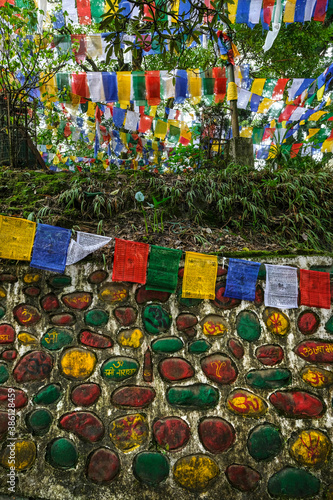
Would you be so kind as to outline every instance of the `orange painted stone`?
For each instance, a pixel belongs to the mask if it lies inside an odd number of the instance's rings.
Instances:
[[[13,313],[14,317],[19,324],[23,326],[32,326],[38,323],[41,319],[41,315],[37,308],[28,304],[20,304],[13,309]]]
[[[99,448],[90,455],[88,459],[87,470],[86,474],[88,479],[97,484],[102,485],[107,485],[115,479],[119,473],[120,469],[120,462],[117,454],[113,451],[107,448]]]
[[[111,403],[116,406],[134,408],[142,408],[150,405],[156,396],[156,392],[153,388],[141,386],[125,386],[117,389],[112,393],[111,398]]]
[[[28,382],[41,381],[49,377],[53,367],[53,360],[51,356],[43,351],[33,351],[21,357],[19,361],[15,367],[13,371],[13,376],[17,382]]]
[[[316,340],[308,340],[300,343],[294,350],[297,355],[303,359],[309,362],[320,363],[324,363],[328,364],[333,363],[333,342],[322,340],[314,341]]]
[[[233,464],[228,466],[225,472],[228,480],[233,487],[243,492],[248,492],[253,491],[257,487],[260,480],[261,480],[261,476],[259,472],[249,466],[237,464]]]
[[[268,345],[263,345],[257,348],[255,352],[255,355],[259,362],[266,366],[274,366],[282,361],[284,357],[284,352],[282,348],[278,345],[270,344],[266,344]]]
[[[246,417],[259,418],[267,412],[268,406],[266,402],[260,397],[249,391],[242,389],[237,389],[229,394],[227,401],[227,409],[236,415]]]
[[[171,294],[167,292],[158,291],[150,290],[146,290],[146,286],[143,286],[138,289],[136,293],[136,302],[139,304],[144,304],[148,302],[154,301],[158,301],[164,303],[169,299]]]
[[[137,318],[137,312],[134,308],[130,307],[119,307],[114,310],[114,314],[118,322],[123,326],[129,326],[135,323],[135,322]]]
[[[333,384],[333,372],[322,368],[320,368],[315,365],[311,365],[303,368],[300,373],[301,376],[304,381],[311,386],[317,388],[324,388],[328,387]]]
[[[102,270],[98,270],[91,273],[88,278],[88,282],[92,284],[99,284],[103,282],[107,278],[108,274],[106,271]]]
[[[153,427],[153,431],[154,437],[159,446],[170,452],[177,451],[184,447],[190,439],[190,430],[189,426],[186,421],[178,417],[167,417],[165,418],[159,419],[154,423]]]
[[[4,408],[4,406],[7,410],[8,404],[8,396],[10,400],[11,399],[14,399],[14,404],[16,409],[18,409],[24,407],[28,404],[28,399],[27,395],[23,390],[10,387],[0,387],[0,407]],[[12,396],[15,395],[15,397]]]
[[[73,389],[71,394],[71,398],[73,402],[76,406],[91,406],[97,402],[101,394],[101,390],[99,385],[95,383],[84,383],[86,384],[81,384]]]
[[[72,412],[63,415],[59,420],[59,424],[61,428],[67,431],[72,432],[77,436],[82,439],[89,442],[93,443],[98,441],[103,438],[104,432],[104,427],[103,423],[97,416],[90,412],[80,411]]]
[[[229,357],[221,353],[215,353],[202,359],[201,360],[201,367],[206,376],[211,380],[217,383],[224,385],[228,385],[233,383],[237,379],[238,373],[237,367]]]
[[[99,298],[103,301],[109,304],[114,304],[123,302],[127,300],[128,296],[128,288],[124,284],[120,283],[106,282],[101,288],[99,294]]]
[[[286,417],[301,418],[320,418],[325,411],[325,406],[321,399],[305,391],[292,390],[290,391],[277,391],[270,396],[269,399],[271,403],[277,410],[281,414]]]
[[[189,362],[182,358],[176,357],[169,357],[171,358],[166,358],[160,361],[158,368],[160,374],[162,378],[170,382],[188,379],[194,376],[194,370],[192,366]]]
[[[23,293],[28,296],[31,297],[37,297],[41,293],[41,289],[39,287],[35,286],[28,286],[23,289]]]
[[[62,296],[62,300],[65,305],[70,308],[77,310],[83,310],[87,309],[90,305],[92,301],[92,294],[88,292],[73,292],[75,293],[70,293]]]
[[[218,417],[209,417],[201,420],[198,427],[198,431],[201,442],[207,451],[214,454],[222,453],[228,450],[235,442],[236,435],[234,427],[227,421]]]
[[[3,323],[4,324],[0,324],[0,345],[13,343],[15,339],[15,331],[13,327],[11,325]]]
[[[14,361],[17,357],[17,355],[18,353],[16,349],[7,349],[1,353],[1,358],[9,362]]]
[[[220,309],[227,310],[233,309],[239,305],[240,305],[241,301],[242,300],[237,299],[224,297],[225,287],[225,283],[223,282],[219,282],[216,284],[215,293],[215,298],[212,302],[214,306]]]
[[[231,338],[228,342],[228,348],[231,353],[235,358],[239,360],[243,358],[244,354],[244,348],[240,341],[239,341],[236,339]]]
[[[50,321],[53,325],[60,326],[69,326],[75,324],[76,320],[75,315],[71,313],[60,313],[53,315],[50,317]]]
[[[306,310],[308,311],[303,311],[298,317],[297,321],[297,325],[299,329],[302,334],[307,335],[314,334],[318,329],[320,324],[320,320],[318,315],[312,311],[310,310]]]
[[[82,330],[79,336],[79,341],[84,345],[95,348],[102,349],[110,348],[113,346],[113,342],[111,338],[107,336],[100,334],[98,334],[88,330]]]
[[[60,307],[60,303],[56,295],[52,293],[50,293],[46,295],[41,299],[41,305],[42,309],[46,312],[54,312]]]

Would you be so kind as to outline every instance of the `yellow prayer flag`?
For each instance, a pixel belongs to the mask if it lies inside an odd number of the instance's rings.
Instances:
[[[120,139],[125,146],[127,146],[127,136],[126,132],[121,132],[119,133]]]
[[[235,23],[237,10],[238,2],[238,0],[233,0],[234,3],[232,4],[228,4],[229,19],[231,23]]]
[[[274,101],[268,98],[264,98],[259,105],[257,112],[258,113],[263,113],[261,114],[267,113],[271,106],[273,105]]]
[[[184,272],[182,291],[182,297],[184,298],[215,299],[215,289],[217,274],[218,263],[217,256],[208,255],[192,252],[186,252]]]
[[[325,83],[319,90],[318,88],[317,95],[317,99],[320,100],[324,97],[323,96],[325,88]]]
[[[190,99],[191,104],[197,104],[200,102],[202,93],[202,81],[200,73],[200,70],[188,70],[188,76]]]
[[[57,90],[58,88],[56,82],[55,76],[54,76],[49,79],[47,78],[49,77],[42,76],[40,80],[40,86],[41,100],[43,101],[47,101],[56,102],[57,100]]]
[[[164,140],[167,132],[167,129],[168,123],[163,121],[164,120],[157,120],[156,128],[155,129],[154,136],[162,140]]]
[[[327,111],[318,111],[316,112],[311,115],[310,114],[309,120],[312,121],[318,121],[323,115],[327,114]]]
[[[320,131],[320,128],[313,128],[308,130],[308,134],[306,138],[304,139],[306,140],[310,139],[312,137]]]
[[[180,2],[180,0],[173,0],[171,3],[171,12],[176,16],[178,16],[179,12]],[[177,22],[177,18],[172,17],[171,20],[174,24],[175,23]]]
[[[87,135],[90,142],[91,140],[91,142],[95,140],[95,134],[94,132],[89,132]]]
[[[88,101],[88,105],[87,112],[86,111],[87,116],[93,118],[95,117],[96,103],[91,102],[93,101]]]
[[[274,118],[270,123],[270,128],[276,128],[276,121]]]
[[[287,0],[286,4],[285,9],[283,20],[286,23],[293,23],[295,14],[296,0]]]
[[[265,78],[256,78],[255,80],[254,78],[251,88],[251,92],[257,95],[261,96],[263,91],[263,90],[266,80]]]
[[[242,127],[241,131],[240,132],[240,137],[248,138],[252,138],[253,127]]]
[[[240,56],[240,54],[235,44],[232,42],[231,44],[233,52],[234,58],[236,58]]]
[[[157,106],[150,106],[149,116],[155,117],[157,110]]]
[[[4,216],[0,216],[0,258],[16,260],[23,260],[28,261],[31,259],[31,255],[36,229],[36,223],[25,219]]]
[[[325,153],[330,152],[332,153],[333,151],[333,140],[331,139],[326,139],[323,143],[321,149],[321,151]]]
[[[117,72],[118,95],[118,100],[120,104],[120,107],[129,105],[130,104],[131,86],[131,72]]]
[[[330,97],[329,96],[325,105],[325,107],[330,105],[332,101]]]

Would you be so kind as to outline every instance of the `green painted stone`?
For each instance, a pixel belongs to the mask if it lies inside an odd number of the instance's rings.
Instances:
[[[180,304],[186,307],[193,307],[198,305],[202,303],[203,299],[184,298],[182,296],[182,290],[180,289],[177,293],[177,297],[179,304]]]
[[[36,409],[29,413],[26,417],[26,423],[28,428],[30,432],[37,436],[42,436],[46,434],[49,430],[53,420],[52,414],[48,410],[44,409]]]
[[[279,454],[282,449],[283,445],[282,437],[278,429],[274,425],[270,424],[261,424],[253,429],[250,433],[248,439],[247,444],[248,450],[251,456],[257,461],[265,460],[269,460],[273,458]]]
[[[113,381],[118,382],[122,381],[137,374],[140,365],[134,358],[118,356],[116,356],[105,361],[101,367],[101,374],[103,378],[109,381]]]
[[[257,279],[262,280],[266,279],[266,267],[264,263],[262,263],[259,268],[258,276]]]
[[[1,363],[0,366],[0,384],[1,384],[5,383],[8,379],[9,378],[9,374],[7,366],[5,364]]]
[[[57,402],[61,399],[62,395],[62,393],[61,388],[59,384],[50,384],[40,389],[37,394],[33,397],[33,402],[36,404],[42,404],[47,405],[52,404]]]
[[[311,497],[319,493],[320,487],[320,480],[315,476],[305,470],[287,466],[270,477],[267,488],[270,495],[281,498],[304,498]]]
[[[170,405],[190,409],[198,409],[211,408],[216,406],[219,400],[219,391],[213,386],[206,384],[200,383],[186,386],[178,386],[170,387],[167,391],[166,397]]]
[[[58,288],[63,288],[71,285],[72,280],[70,276],[61,275],[57,275],[49,278],[48,282],[51,287]]]
[[[312,265],[314,266],[310,266],[310,270],[312,270],[322,272],[327,272],[331,274],[333,274],[333,264],[332,266],[328,266],[322,265],[323,266],[317,265]]]
[[[107,324],[109,318],[109,314],[104,310],[100,309],[93,309],[87,312],[86,311],[84,318],[86,325],[96,327],[103,326]]]
[[[78,455],[77,450],[74,444],[70,439],[64,438],[57,438],[47,446],[46,455],[46,461],[51,465],[56,468],[63,469],[67,469],[75,467],[77,463],[78,459]]]
[[[286,386],[291,383],[292,375],[289,369],[278,368],[276,369],[272,369],[254,370],[249,372],[246,376],[246,382],[251,386],[255,388],[266,389],[274,389]]]
[[[142,452],[135,456],[133,463],[133,474],[139,481],[144,483],[150,485],[154,486],[159,484],[169,476],[170,467],[168,459],[160,453],[156,452]]]
[[[183,348],[184,346],[183,341],[178,337],[172,336],[154,340],[151,344],[151,347],[154,353],[165,353],[169,354],[177,352]]]
[[[204,353],[210,349],[211,348],[211,344],[207,341],[203,339],[199,340],[197,340],[190,343],[188,347],[188,352],[192,354],[199,354]]]
[[[0,306],[0,319],[1,319],[5,316],[6,312],[6,308],[4,306]]]
[[[143,314],[143,323],[146,330],[149,334],[159,334],[166,331],[170,328],[172,319],[170,314],[160,305],[153,304],[145,307]]]
[[[58,350],[66,346],[70,345],[73,341],[72,330],[66,329],[59,327],[55,327],[49,329],[43,336],[41,340],[41,346],[49,350]]]
[[[257,316],[253,311],[246,310],[239,313],[236,320],[236,327],[238,335],[244,340],[251,342],[258,340],[260,336],[261,332],[261,328],[259,320]]]
[[[333,334],[333,317],[332,315],[328,321],[327,321],[325,325],[325,329],[328,333]]]

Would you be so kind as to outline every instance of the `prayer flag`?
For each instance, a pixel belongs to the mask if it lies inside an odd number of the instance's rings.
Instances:
[[[147,96],[148,105],[151,106],[158,106],[161,100],[160,95],[160,75],[159,71],[147,71],[145,75],[145,79]]]
[[[330,273],[300,269],[300,304],[311,307],[316,307],[330,309],[331,305],[330,282]]]
[[[175,293],[177,285],[179,263],[183,252],[180,250],[171,249],[153,245],[152,244],[149,258],[147,278],[146,289],[151,290],[163,291],[171,293]]]
[[[71,239],[67,253],[66,266],[71,265],[81,260],[88,255],[102,247],[111,241],[111,237],[107,237],[99,235],[82,232],[78,230],[77,235],[77,241]]]
[[[146,284],[146,275],[149,246],[149,244],[123,240],[116,238],[114,257],[112,280],[115,281],[125,281],[138,283],[142,284]]]
[[[77,6],[77,10],[79,21],[80,24],[85,25],[90,25],[91,23],[91,17],[90,0],[76,0]]]
[[[187,89],[188,85],[187,76],[187,71],[185,70],[178,70],[177,73],[175,83],[175,103],[184,103],[186,99],[187,95]]]
[[[266,287],[264,296],[265,298],[265,307],[275,307],[285,309],[298,308],[298,289],[297,268],[286,266],[265,264],[266,270]]]
[[[226,286],[224,294],[225,297],[254,301],[255,299],[255,295],[256,283],[259,271],[260,263],[237,259],[230,258],[229,263]]]
[[[22,260],[29,261],[31,257],[31,253],[34,241],[36,227],[36,223],[25,219],[4,216],[0,215],[0,258],[16,260]]]
[[[65,271],[66,261],[68,248],[71,236],[71,230],[59,227],[42,224],[38,224],[37,227],[30,266],[35,268],[62,273]]]
[[[126,106],[130,104],[131,88],[131,72],[117,72],[118,93],[118,97],[120,105],[122,106]]]
[[[152,125],[153,120],[153,116],[141,115],[140,119],[139,124],[138,132],[143,133],[144,133],[150,130]]]
[[[117,102],[118,100],[117,78],[117,76],[115,72],[102,72],[102,78],[104,89],[105,100],[107,103],[112,102]]]
[[[218,264],[217,256],[208,255],[192,252],[186,252],[182,292],[182,297],[184,298],[215,299],[215,289]]]
[[[113,110],[113,121],[115,126],[119,128],[121,128],[123,125],[126,113],[126,110],[121,108],[114,107]]]
[[[126,114],[126,119],[125,121],[124,128],[131,131],[136,131],[139,120],[139,113],[138,113],[128,110]]]

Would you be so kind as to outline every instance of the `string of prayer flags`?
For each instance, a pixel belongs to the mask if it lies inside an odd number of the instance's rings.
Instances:
[[[77,241],[71,239],[68,249],[66,262],[66,266],[71,265],[81,260],[93,252],[101,248],[107,244],[111,241],[111,237],[107,237],[99,235],[77,231]]]
[[[330,280],[330,273],[300,269],[300,304],[311,307],[330,309],[331,305]]]
[[[63,273],[65,270],[67,254],[71,236],[71,230],[59,227],[42,224],[38,224],[37,227],[30,266],[36,268],[54,272]]]
[[[186,298],[210,299],[215,300],[215,289],[217,274],[218,263],[217,256],[208,255],[192,252],[186,252],[183,282],[182,289],[182,297]]]
[[[240,299],[251,301],[255,301],[255,295],[256,283],[259,271],[260,263],[237,259],[230,258],[229,263],[226,286],[224,294],[225,297]]]
[[[4,216],[0,215],[0,258],[8,259],[30,261],[33,246],[36,228],[36,223],[25,219]]]
[[[147,290],[151,290],[162,291],[170,293],[175,293],[177,285],[178,277],[179,264],[182,254],[182,250],[171,249],[158,246],[152,244],[149,258],[146,287]]]
[[[149,244],[124,240],[116,238],[112,279],[114,281],[125,281],[143,284],[146,284],[146,274],[149,248]]]
[[[264,296],[265,306],[268,307],[275,307],[285,309],[298,308],[298,287],[297,268],[286,266],[265,264],[266,270],[266,287]]]

